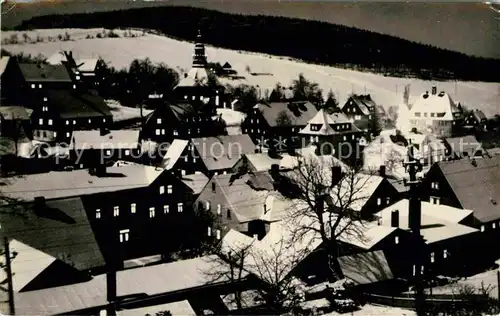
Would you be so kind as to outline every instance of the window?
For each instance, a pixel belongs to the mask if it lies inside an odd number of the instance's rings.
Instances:
[[[38,87],[41,88],[42,88],[42,84],[39,84]]]
[[[196,163],[196,158],[193,158],[193,163]]]
[[[69,121],[67,119],[65,123],[67,125],[69,125]]]
[[[150,207],[149,210],[149,217],[151,218],[155,217],[155,209],[154,207]]]
[[[207,236],[211,236],[211,227],[208,227],[207,234]]]
[[[73,120],[73,125],[77,124],[76,123],[76,120]]]
[[[120,233],[120,243],[127,242],[129,239],[129,229],[124,229],[126,230],[120,230],[119,235]]]
[[[170,213],[169,212],[169,205],[165,205],[163,206],[164,214]]]
[[[344,134],[343,139],[345,142],[347,139],[347,138]]]
[[[353,133],[352,138],[353,141],[355,139],[355,135]]]
[[[37,87],[36,86],[35,84],[31,84],[31,88],[33,89]]]
[[[51,119],[48,120],[48,125],[53,125],[53,120]]]
[[[361,118],[361,116],[359,115],[355,115],[355,120],[360,120]]]
[[[381,205],[381,198],[377,198],[377,205]]]
[[[191,130],[189,128],[187,131],[188,135],[191,134]]]
[[[492,228],[495,229],[496,229],[496,223],[492,223]]]
[[[440,205],[440,198],[438,197],[430,197],[430,201],[431,203],[436,205]]]
[[[39,125],[43,125],[43,120],[41,117],[39,120]]]
[[[443,257],[445,260],[448,256],[448,252],[446,248],[443,252]]]
[[[155,135],[158,135],[156,136],[160,135],[160,129],[156,129],[155,131]]]
[[[188,155],[184,156],[184,160],[187,164],[188,160],[188,156],[186,156]]]
[[[216,231],[216,237],[219,241],[221,238],[221,232],[218,228]]]
[[[160,186],[159,190],[159,194],[164,194],[165,192],[165,187],[164,186]]]
[[[44,106],[42,108],[43,113],[44,112],[48,111],[48,107]]]
[[[173,190],[173,186],[172,185],[168,185],[167,188],[167,192],[168,194],[172,194]]]
[[[387,197],[386,200],[386,204],[390,204],[390,202],[391,198],[389,197]]]
[[[76,85],[73,85],[73,89],[76,89]]]
[[[174,136],[178,136],[178,131],[177,130],[173,130],[173,134]]]
[[[162,135],[165,135],[166,133],[165,129],[162,129],[161,132]]]
[[[182,203],[178,203],[177,206],[178,212],[183,212],[183,203],[181,202]]]
[[[205,204],[205,208],[206,210],[210,210],[210,203],[208,200]]]
[[[114,206],[114,210],[113,215],[115,217],[119,216],[119,206]]]
[[[157,118],[157,124],[161,124],[162,123],[162,119],[161,118]]]
[[[435,261],[435,254],[433,251],[430,255],[430,259],[431,263],[434,263]]]
[[[399,236],[395,236],[395,244],[399,244]]]
[[[221,212],[221,205],[219,204],[217,204],[217,215],[222,215]]]
[[[101,210],[100,209],[96,209],[96,219],[100,219],[101,217]]]
[[[128,156],[130,155],[130,150],[125,150],[125,155]]]
[[[417,266],[413,265],[413,276],[417,275],[416,274],[416,267]]]
[[[76,80],[80,80],[80,76],[77,75],[76,78]]]
[[[134,214],[136,213],[136,203],[132,203],[131,206],[131,213]]]
[[[104,124],[106,121],[106,119],[104,117],[103,120]]]
[[[106,155],[109,155],[107,156],[111,155],[111,150],[106,150]]]
[[[66,137],[70,137],[70,132],[67,132],[66,135]]]

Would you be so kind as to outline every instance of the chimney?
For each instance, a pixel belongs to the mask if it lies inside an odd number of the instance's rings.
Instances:
[[[342,177],[342,171],[341,166],[332,166],[331,170],[332,172],[332,186],[336,185],[341,179]]]
[[[436,95],[437,93],[437,88],[434,84],[432,87],[432,95]]]
[[[276,179],[279,175],[279,165],[277,164],[272,164],[271,167],[270,173],[273,178]]]
[[[45,203],[45,197],[41,196],[39,197],[35,197],[34,200],[34,207],[35,213],[36,213],[40,212],[44,210],[46,204]]]
[[[116,269],[112,268],[110,268],[108,272],[106,274],[106,280],[107,300],[110,304],[111,303],[115,302],[117,297],[117,284]]]
[[[106,175],[106,167],[105,163],[100,163],[100,164],[96,166],[96,175],[98,176],[102,176]]]
[[[381,177],[385,178],[386,176],[386,167],[385,165],[381,165],[379,169],[379,173],[380,177]]]
[[[102,127],[100,129],[100,136],[104,136],[110,133],[110,130],[108,128]]]
[[[393,210],[391,213],[391,227],[399,228],[399,211],[397,210]]]
[[[411,198],[409,201],[409,218],[408,227],[413,231],[419,230],[421,226],[421,203],[420,199],[416,198]]]

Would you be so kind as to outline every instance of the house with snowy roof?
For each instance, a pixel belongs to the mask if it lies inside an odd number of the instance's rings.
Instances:
[[[431,94],[427,91],[419,96],[419,97],[408,111],[409,129],[415,129],[422,133],[431,133],[441,138],[454,136],[459,130],[461,125],[460,123],[463,118],[462,112],[449,94],[444,91],[437,93],[437,86],[432,86]]]

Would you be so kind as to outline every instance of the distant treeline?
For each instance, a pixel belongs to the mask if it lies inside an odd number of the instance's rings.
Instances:
[[[113,29],[130,27],[156,30],[166,35],[185,40],[194,41],[197,34],[197,29],[202,28],[204,41],[212,45],[237,50],[243,50],[292,57],[309,62],[359,70],[366,70],[393,76],[440,80],[454,79],[497,82],[500,78],[500,60],[475,57],[376,33],[328,23],[288,18],[264,16],[248,16],[222,13],[217,11],[188,7],[165,6],[161,7],[133,9],[119,11],[79,14],[40,16],[23,22],[17,29],[21,30],[39,28],[96,28],[101,27]]]

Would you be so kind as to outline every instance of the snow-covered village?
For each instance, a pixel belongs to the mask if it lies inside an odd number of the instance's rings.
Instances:
[[[140,315],[144,316],[185,315],[499,315],[500,311],[500,157],[500,58],[400,37],[362,26],[312,21],[295,16],[236,14],[224,5],[188,6],[154,2],[102,5],[108,1],[93,1],[94,9],[69,1],[18,4],[7,1],[1,4],[8,22],[2,21],[0,73],[0,233],[2,237],[1,315]],[[311,2],[302,6],[321,11],[319,3]],[[498,14],[484,3],[485,15]],[[330,35],[334,44],[317,43]]]

